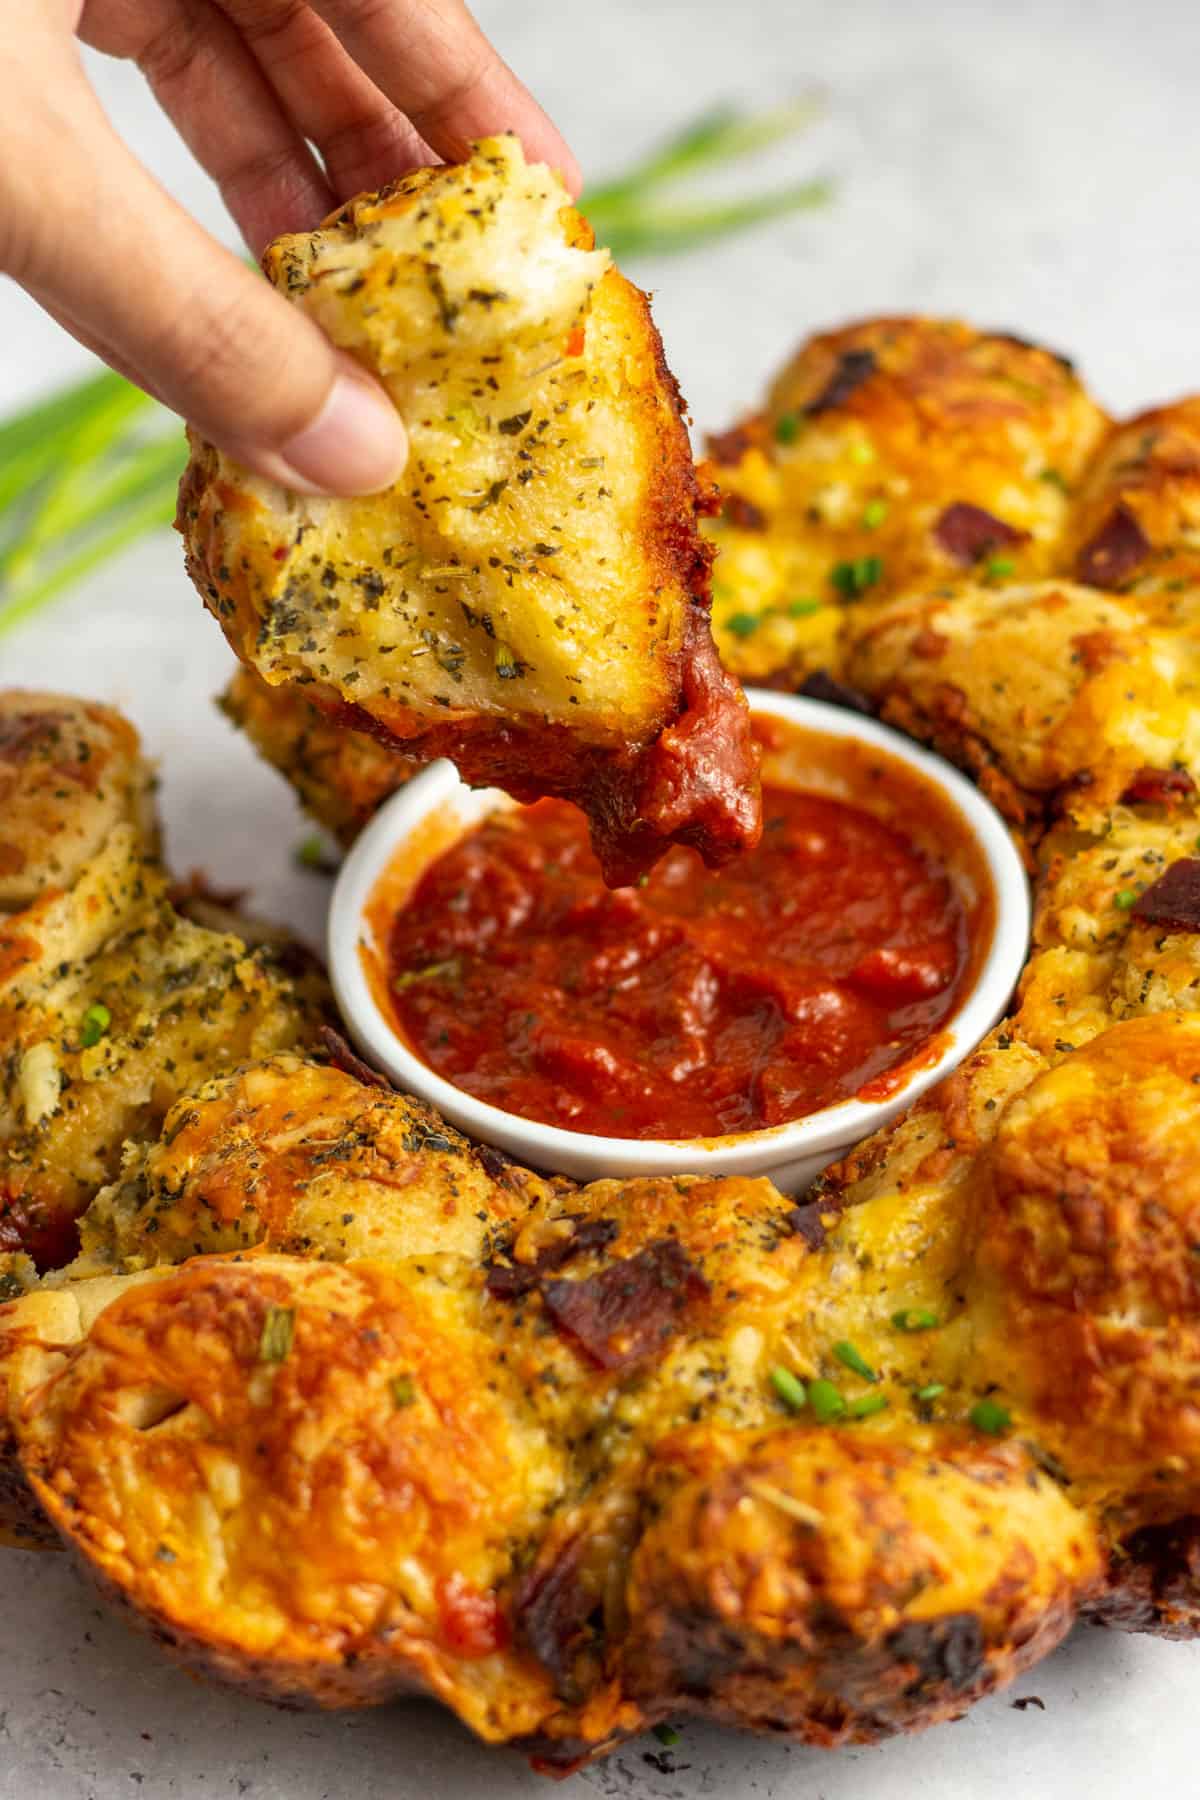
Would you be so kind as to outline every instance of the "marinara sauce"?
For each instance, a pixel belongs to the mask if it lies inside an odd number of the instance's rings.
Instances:
[[[967,921],[948,874],[891,825],[844,801],[783,787],[766,787],[761,844],[716,874],[690,849],[674,848],[636,887],[606,889],[580,812],[556,799],[492,816],[434,860],[389,925],[386,974],[397,1021],[412,1048],[438,1073],[480,1099],[532,1119],[577,1131],[636,1138],[712,1137],[791,1121],[859,1092],[915,1053],[954,1009],[969,950]]]

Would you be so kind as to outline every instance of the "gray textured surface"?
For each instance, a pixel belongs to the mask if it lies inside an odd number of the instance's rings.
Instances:
[[[1072,352],[1103,400],[1129,409],[1200,385],[1200,237],[1193,190],[1200,159],[1200,8],[1183,0],[1041,0],[747,0],[731,9],[707,0],[487,0],[480,15],[562,123],[589,171],[600,175],[682,117],[721,95],[782,95],[816,79],[830,91],[832,115],[800,160],[833,169],[843,184],[835,210],[775,227],[708,255],[637,270],[654,288],[667,350],[702,427],[727,423],[804,330],[879,309],[947,310],[1044,338]],[[193,1684],[104,1614],[62,1561],[13,1554],[0,1561],[0,1800],[125,1800],[126,1796],[272,1800],[474,1800],[549,1792],[516,1761],[481,1753],[445,1718],[423,1706],[326,1720],[277,1714]],[[925,1738],[828,1757],[687,1726],[671,1774],[646,1763],[653,1739],[574,1779],[559,1792],[664,1799],[998,1800],[1011,1794],[1113,1800],[1157,1784],[1194,1792],[1193,1724],[1200,1695],[1200,1650],[1089,1633],[1075,1640],[1015,1690],[1042,1696],[1047,1711],[1015,1711],[1004,1698]],[[316,933],[324,897],[320,882],[292,870],[287,852],[302,828],[274,778],[257,766],[207,704],[228,666],[226,653],[186,586],[174,542],[164,535],[0,647],[0,678],[85,691],[126,705],[161,758],[173,859],[252,888],[255,901]],[[164,179],[211,224],[221,222],[213,197],[128,71],[107,65],[99,76],[111,114]],[[12,289],[0,288],[0,411],[72,367],[72,347]]]

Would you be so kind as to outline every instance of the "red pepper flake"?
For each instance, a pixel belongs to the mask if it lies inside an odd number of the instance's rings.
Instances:
[[[656,1354],[673,1334],[688,1303],[708,1297],[708,1284],[675,1238],[657,1240],[636,1255],[614,1263],[592,1276],[576,1281],[565,1279],[546,1282],[542,1289],[545,1308],[559,1330],[588,1361],[603,1369],[627,1369]]]
[[[1104,589],[1116,589],[1128,581],[1153,548],[1134,515],[1123,504],[1117,506],[1099,531],[1079,552],[1076,565],[1077,578],[1083,583]]]
[[[1171,864],[1158,879],[1139,896],[1130,910],[1131,916],[1142,922],[1184,932],[1200,932],[1200,858],[1183,858]]]
[[[1155,804],[1171,806],[1177,801],[1195,795],[1196,783],[1186,770],[1142,767],[1134,776],[1121,795],[1122,802],[1131,804],[1136,803]]]
[[[272,554],[275,561],[280,562],[286,559],[288,548],[286,545],[279,545],[274,550]]]
[[[576,357],[582,354],[585,346],[585,331],[582,324],[573,328],[567,338],[564,349],[565,356]]]
[[[856,349],[844,353],[840,358],[837,366],[821,391],[804,409],[809,417],[843,406],[850,397],[875,371],[877,365],[875,353],[869,349]]]
[[[1029,533],[1014,527],[972,503],[956,502],[946,508],[935,523],[933,536],[947,554],[966,567],[1003,546],[1015,546],[1028,540]]]
[[[437,1587],[442,1642],[450,1652],[466,1660],[479,1659],[506,1648],[511,1638],[509,1623],[494,1593],[480,1591],[457,1572],[439,1580]]]

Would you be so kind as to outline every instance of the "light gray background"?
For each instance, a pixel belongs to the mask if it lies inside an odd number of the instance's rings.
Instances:
[[[1075,355],[1099,396],[1114,409],[1136,408],[1199,386],[1200,8],[1191,0],[906,0],[480,0],[480,18],[565,128],[590,176],[615,170],[665,129],[720,97],[777,98],[815,81],[828,90],[832,116],[798,154],[798,167],[829,168],[843,184],[837,206],[687,259],[641,266],[672,361],[702,429],[728,423],[804,331],[883,309],[947,311],[1043,338]],[[424,1705],[329,1719],[282,1715],[194,1684],[107,1616],[61,1560],[9,1554],[0,1564],[0,1800],[159,1800],[159,1796],[271,1800],[496,1800],[552,1792],[513,1758],[481,1752],[446,1718]],[[1160,1785],[1194,1793],[1200,1649],[1083,1633],[1013,1691],[1041,1696],[1047,1710],[1014,1710],[1004,1697],[927,1737],[836,1755],[790,1750],[686,1724],[673,1775],[650,1767],[641,1742],[565,1784],[563,1795],[736,1800],[999,1800],[1010,1795],[1105,1800]],[[176,542],[165,533],[0,645],[0,679],[86,692],[126,706],[161,759],[171,851],[178,868],[202,864],[217,881],[250,885],[254,902],[317,935],[326,888],[292,868],[288,851],[304,830],[278,782],[250,756],[208,704],[228,669],[228,654],[185,582]],[[212,228],[224,231],[218,204],[131,72],[107,63],[95,71],[111,116],[158,173]],[[9,285],[0,285],[0,412],[85,364],[86,358]]]

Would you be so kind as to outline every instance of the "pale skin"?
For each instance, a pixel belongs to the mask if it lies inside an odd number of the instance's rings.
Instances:
[[[558,168],[575,194],[580,174],[560,134],[456,0],[0,0],[0,66],[15,71],[0,112],[0,265],[76,338],[252,468],[309,493],[351,494],[381,490],[400,474],[408,450],[402,422],[380,388],[232,251],[222,247],[174,202],[119,138],[87,81],[76,41],[136,62],[192,152],[216,182],[247,243],[256,254],[280,232],[311,229],[342,200],[422,164],[459,158],[471,140],[502,129],[517,132],[529,157]]]

